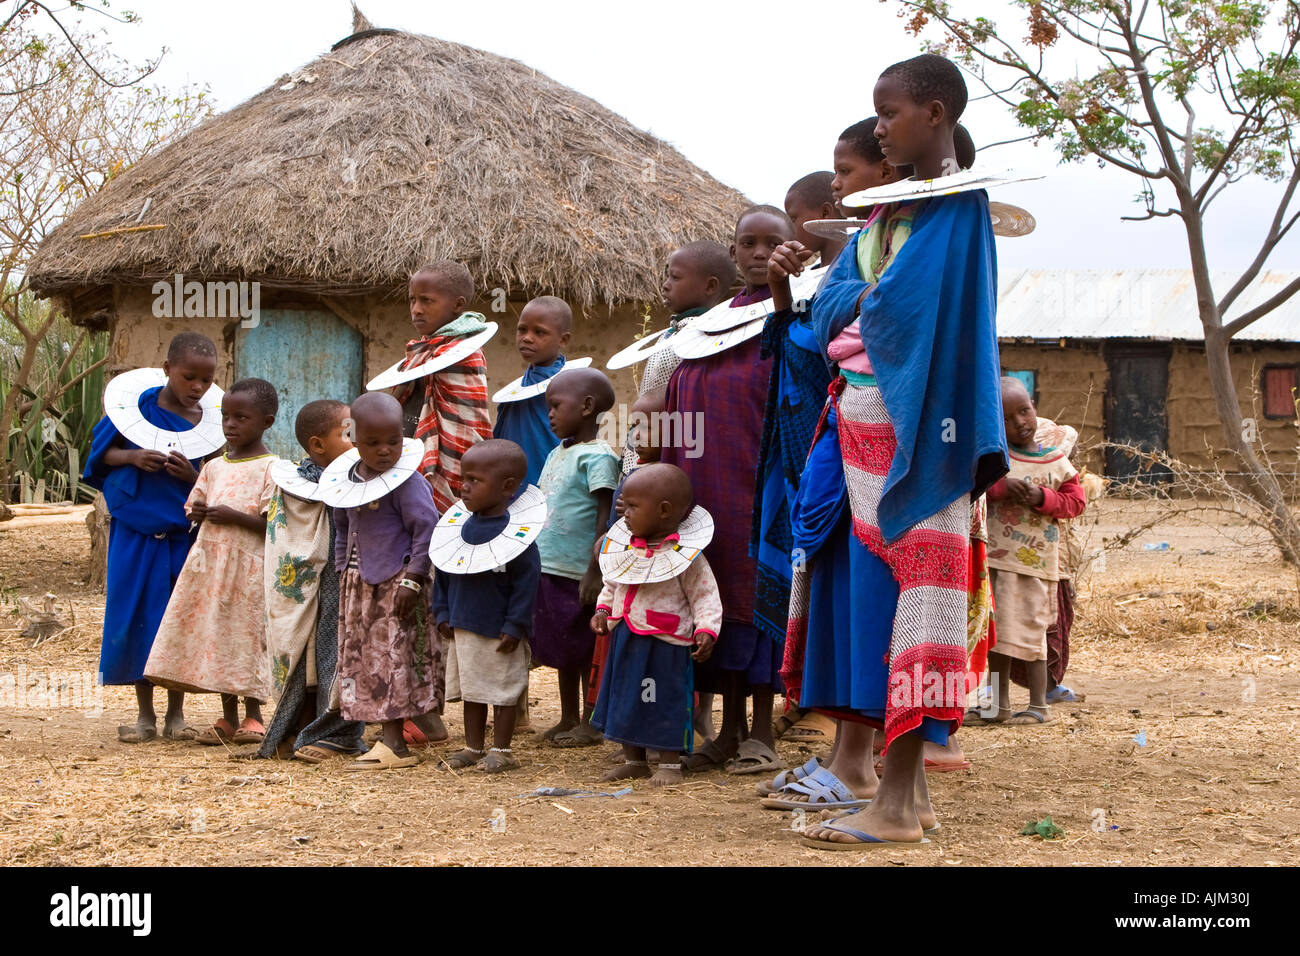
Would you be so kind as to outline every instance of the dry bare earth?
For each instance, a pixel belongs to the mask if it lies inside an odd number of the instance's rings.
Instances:
[[[432,759],[409,771],[354,776],[331,764],[231,760],[232,753],[183,743],[119,744],[114,729],[135,713],[130,688],[107,688],[99,718],[68,708],[0,708],[0,861],[10,864],[669,864],[924,865],[1285,864],[1298,859],[1297,718],[1300,714],[1300,630],[1295,577],[1260,547],[1231,545],[1191,521],[1177,520],[1146,536],[1083,581],[1068,684],[1088,694],[1086,704],[1056,706],[1057,722],[1041,728],[969,728],[959,735],[975,765],[968,771],[930,776],[943,830],[927,847],[834,854],[801,847],[789,815],[760,809],[751,791],[756,778],[709,774],[664,793],[638,782],[634,793],[618,798],[519,798],[540,785],[596,789],[610,749],[556,750],[527,737],[515,745],[525,768],[499,777],[440,771]],[[85,588],[86,534],[77,526],[0,532],[0,585],[6,601],[0,632],[0,674],[94,671],[104,600]],[[37,648],[19,634],[24,622],[8,615],[16,595],[37,596],[52,589],[75,616],[73,627]],[[1107,501],[1098,510],[1094,539],[1137,524],[1141,506]],[[534,672],[534,722],[543,728],[559,714],[554,681],[545,670]],[[1050,815],[1066,832],[1054,843],[1017,835],[1026,822]],[[187,716],[197,726],[216,718],[216,697],[191,697]],[[806,760],[807,750],[781,743],[780,752],[793,763]],[[1171,552],[1143,553],[1142,542],[1169,540]],[[452,707],[453,741],[458,731],[458,708]]]

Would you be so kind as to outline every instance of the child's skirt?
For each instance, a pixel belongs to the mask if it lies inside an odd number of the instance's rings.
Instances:
[[[692,717],[694,693],[691,646],[673,644],[648,636],[636,635],[621,620],[611,632],[608,655],[592,722],[608,739],[633,746],[668,752],[691,752],[693,739]]]
[[[595,610],[593,605],[582,605],[579,595],[579,581],[547,573],[541,573],[534,615],[531,649],[534,664],[567,670],[585,668],[589,665],[595,645],[595,636],[589,625]]]
[[[358,568],[350,567],[341,574],[340,589],[338,683],[341,716],[347,720],[378,722],[408,718],[432,712],[442,706],[443,648],[426,602],[422,600],[409,618],[400,620],[395,610],[402,572],[376,586],[365,583]]]
[[[1017,660],[1028,661],[1046,660],[1047,656],[1047,630],[1056,624],[1055,594],[1057,583],[1040,578],[999,569],[990,569],[994,599],[997,642],[992,652]]]
[[[481,635],[463,628],[456,628],[454,640],[448,649],[446,671],[446,699],[496,706],[514,706],[527,688],[530,659],[529,643],[522,639],[510,654],[499,653],[500,638]]]

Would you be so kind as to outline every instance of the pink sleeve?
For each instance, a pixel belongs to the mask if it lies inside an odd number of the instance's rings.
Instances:
[[[986,499],[990,501],[999,500],[1006,497],[1007,494],[1006,477],[997,480],[985,493]]]
[[[1044,502],[1034,510],[1056,519],[1070,519],[1078,516],[1084,511],[1086,504],[1086,495],[1076,475],[1063,482],[1059,489],[1043,488]]]

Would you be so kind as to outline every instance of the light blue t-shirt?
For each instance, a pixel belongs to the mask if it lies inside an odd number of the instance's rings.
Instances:
[[[620,460],[607,443],[598,439],[566,446],[562,443],[549,453],[537,485],[546,497],[547,521],[536,542],[540,553],[542,572],[577,580],[582,578],[590,565],[592,547],[597,537],[597,505],[593,493],[602,489],[615,489],[620,473]]]

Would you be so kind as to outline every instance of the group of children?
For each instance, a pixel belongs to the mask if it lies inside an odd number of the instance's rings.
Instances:
[[[617,399],[605,374],[565,359],[574,317],[564,300],[543,295],[524,306],[515,331],[529,397],[501,405],[491,425],[483,352],[443,357],[484,328],[468,269],[440,261],[412,276],[407,294],[416,333],[401,369],[431,369],[391,391],[306,404],[295,423],[305,457],[295,465],[271,457],[261,439],[278,412],[274,386],[257,378],[234,382],[221,402],[225,452],[204,462],[134,447],[106,417],[97,428],[85,480],[103,489],[113,518],[102,665],[105,682],[136,684],[139,720],[118,732],[129,743],[157,735],[152,686],[169,690],[163,736],[213,744],[260,742],[259,753],[319,762],[342,753],[356,772],[415,766],[414,749],[449,738],[440,716],[447,701],[464,702],[464,746],[442,764],[497,773],[518,767],[511,740],[528,726],[529,669],[556,669],[562,715],[543,736],[556,746],[623,745],[609,780],[642,777],[665,786],[694,771],[777,775],[758,787],[765,806],[844,811],[805,832],[806,843],[828,849],[923,841],[937,826],[924,771],[961,755],[951,735],[966,721],[1040,724],[1050,718],[1047,634],[1061,611],[1060,521],[1078,516],[1085,502],[1069,457],[1074,431],[1039,418],[1019,381],[1000,378],[995,327],[996,264],[985,192],[876,205],[858,234],[835,240],[805,229],[808,221],[845,218],[847,195],[909,177],[931,179],[974,163],[974,147],[958,121],[967,96],[955,65],[930,53],[887,68],[873,90],[877,115],[848,127],[833,146],[833,170],[801,177],[779,207],[754,205],[739,216],[731,248],[695,241],[671,253],[662,296],[672,315],[665,342],[725,301],[732,310],[767,302],[763,329],[701,358],[679,359],[671,348],[653,352],[640,375],[634,421],[702,419],[703,447],[660,441],[662,430],[635,428],[620,451],[599,438],[599,421]],[[161,428],[190,429],[216,370],[216,349],[204,336],[182,332],[168,348],[165,384],[141,395],[141,414]],[[775,750],[774,697],[835,722],[831,755],[785,771]],[[224,716],[197,736],[183,721],[184,692],[220,692]],[[993,715],[966,712],[986,656],[998,697]],[[815,294],[795,301],[791,280],[814,266],[825,270]],[[1008,694],[1013,675],[1029,684],[1030,708],[1014,712]],[[271,728],[262,726],[261,702],[279,698]],[[722,724],[711,727],[712,694],[721,694]],[[361,740],[366,722],[383,726],[370,748]]]

